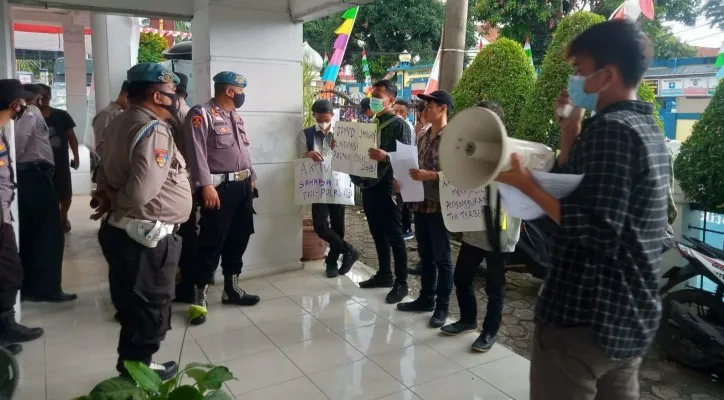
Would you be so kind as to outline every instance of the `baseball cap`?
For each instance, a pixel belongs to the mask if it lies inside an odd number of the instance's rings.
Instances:
[[[366,111],[371,109],[370,104],[370,98],[366,97],[367,98],[362,99],[360,103],[360,107],[362,112]]]
[[[442,90],[438,90],[433,92],[429,94],[421,94],[417,96],[422,100],[428,102],[433,101],[439,104],[446,105],[451,112],[454,108],[454,102],[452,96],[447,92]]]
[[[33,95],[29,93],[23,88],[23,84],[17,79],[0,79],[0,110],[7,109],[11,103],[17,100],[32,96]]]

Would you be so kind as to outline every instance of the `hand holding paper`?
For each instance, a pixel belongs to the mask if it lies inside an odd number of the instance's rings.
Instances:
[[[499,185],[499,192],[504,206],[510,216],[519,218],[525,220],[535,219],[543,216],[545,213],[543,209],[531,199],[525,195],[516,187],[501,182]],[[540,171],[528,171],[529,176],[532,184],[537,184],[546,192],[557,199],[563,198],[571,194],[580,184],[584,175],[556,174]]]
[[[397,151],[389,154],[391,166],[392,166],[395,178],[399,186],[402,197],[404,202],[418,202],[424,200],[424,191],[422,183],[412,179],[409,171],[413,169],[419,169],[417,147],[404,144],[398,141],[397,144]]]

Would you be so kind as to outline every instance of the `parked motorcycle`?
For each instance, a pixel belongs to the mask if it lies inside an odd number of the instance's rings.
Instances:
[[[662,304],[662,320],[658,335],[659,345],[669,356],[681,364],[695,369],[709,369],[719,366],[724,366],[724,263],[724,252],[694,238],[684,237],[688,244],[677,241],[676,245],[681,255],[688,263],[683,267],[673,267],[663,275],[665,283],[660,290],[663,297]],[[696,277],[705,277],[711,280],[716,286],[714,293],[698,288],[688,288],[670,292],[671,289]]]
[[[551,267],[550,248],[551,250],[552,233],[556,228],[556,224],[550,219],[546,217],[533,220],[523,221],[521,225],[521,232],[519,241],[509,260],[509,265],[525,265],[528,271],[534,276],[542,279],[546,277],[548,271]]]

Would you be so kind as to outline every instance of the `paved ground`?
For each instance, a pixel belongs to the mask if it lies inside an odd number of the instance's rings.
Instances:
[[[641,372],[642,400],[662,399],[669,400],[703,400],[724,399],[724,382],[716,376],[695,372],[665,360],[657,349],[652,349],[645,359]],[[535,300],[541,281],[527,274],[510,271],[507,275],[507,296],[503,314],[503,322],[499,335],[499,341],[508,346],[523,357],[530,358],[530,345],[534,328],[533,320]],[[346,238],[361,251],[361,261],[375,270],[378,266],[374,244],[360,208],[348,208],[346,224]],[[481,277],[475,286],[478,297],[479,316],[485,315],[486,299],[483,287],[484,281]],[[414,265],[418,260],[417,252],[413,250],[417,244],[413,241],[408,242],[409,265]],[[411,294],[419,293],[420,285],[419,277],[410,276],[410,285]],[[453,295],[451,302],[451,317],[459,317],[459,308]],[[453,248],[453,262],[457,256],[458,248]]]

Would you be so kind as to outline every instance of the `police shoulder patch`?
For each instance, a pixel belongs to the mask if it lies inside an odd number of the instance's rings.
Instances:
[[[167,151],[168,150],[156,148],[158,149],[155,149],[155,154],[156,162],[159,167],[164,167],[168,161],[169,156]]]
[[[203,117],[199,115],[197,115],[192,118],[192,124],[193,128],[200,128],[203,122]]]

